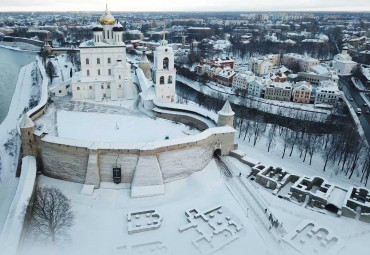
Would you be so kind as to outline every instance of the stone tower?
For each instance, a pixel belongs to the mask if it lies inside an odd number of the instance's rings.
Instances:
[[[21,136],[22,144],[23,156],[37,156],[37,150],[34,139],[34,135],[35,127],[33,122],[26,113],[24,113],[20,125]]]
[[[151,80],[151,78],[150,63],[146,55],[145,51],[142,52],[142,57],[139,63],[139,68],[141,68],[144,74],[147,79]]]
[[[233,127],[234,119],[234,113],[228,100],[227,100],[223,107],[218,113],[218,121],[217,126],[219,127],[229,125],[227,126]]]
[[[175,94],[176,74],[176,70],[174,67],[174,53],[172,47],[169,46],[164,33],[164,37],[160,44],[157,48],[154,55],[154,74],[155,90],[157,99],[162,102],[168,103],[175,102]]]

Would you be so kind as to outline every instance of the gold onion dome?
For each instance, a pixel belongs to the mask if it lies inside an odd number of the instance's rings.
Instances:
[[[110,13],[108,10],[108,8],[106,4],[106,9],[104,15],[101,17],[100,22],[101,25],[114,25],[115,23],[115,19]]]

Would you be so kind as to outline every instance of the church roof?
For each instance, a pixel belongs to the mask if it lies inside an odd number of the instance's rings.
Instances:
[[[106,4],[106,9],[104,15],[101,17],[100,22],[101,25],[114,25],[115,23],[115,19],[112,14],[108,11],[108,8]]]
[[[232,109],[230,104],[228,100],[227,100],[223,107],[218,113],[221,115],[227,116],[231,116],[235,114]]]
[[[20,124],[20,128],[29,128],[34,126],[34,123],[33,122],[27,114],[28,113],[24,113],[22,119],[22,120]]]

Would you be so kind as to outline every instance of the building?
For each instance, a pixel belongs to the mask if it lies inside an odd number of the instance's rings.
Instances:
[[[255,80],[255,77],[253,73],[249,71],[250,72],[240,72],[235,75],[233,79],[232,85],[233,89],[242,89],[246,90],[248,89],[248,85],[251,81]]]
[[[256,79],[252,81],[248,84],[248,94],[257,97],[261,97],[266,86],[268,86],[269,82],[268,80],[264,79]]]
[[[315,99],[314,103],[317,104],[325,104],[336,105],[341,97],[342,96],[340,92],[337,84],[332,81],[321,81],[318,88],[316,88],[315,95]]]
[[[300,81],[305,81],[309,82],[313,85],[317,85],[322,81],[324,81],[329,80],[335,82],[333,83],[338,83],[339,79],[338,75],[337,75],[336,71],[331,70],[330,68],[323,64],[320,65],[312,66],[309,72],[299,72],[297,76],[297,80]]]
[[[232,83],[233,83],[233,79],[236,74],[236,72],[232,69],[228,67],[229,68],[225,68],[221,71],[215,76],[215,80],[219,83],[223,85],[231,87]]]
[[[280,54],[270,54],[268,55],[267,56],[267,57],[273,66],[279,66],[280,64]]]
[[[283,57],[281,61],[283,65],[287,66],[289,68],[293,65],[298,64],[300,68],[301,71],[305,71],[305,72],[311,69],[311,67],[315,66],[320,64],[320,61],[316,59],[307,56],[303,56],[295,53],[286,53],[288,54],[284,54]]]
[[[257,57],[251,57],[249,63],[249,70],[253,72],[255,74],[261,76],[269,74],[271,72],[272,72],[273,65],[268,57],[261,57],[255,58]]]
[[[304,103],[310,103],[310,100],[312,92],[312,87],[310,83],[303,81],[299,82],[298,82],[294,85],[292,93],[293,98],[293,102]]]
[[[272,83],[267,86],[266,85],[265,91],[264,98],[267,99],[283,101],[291,101],[292,88],[292,84],[288,82],[283,83],[273,82]]]
[[[234,70],[235,60],[233,57],[226,57],[225,59],[219,58],[217,58],[213,60],[203,60],[197,65],[196,69],[198,74],[203,74],[207,72],[207,70],[211,69],[212,68],[219,68],[223,69],[227,67]]]
[[[174,53],[172,47],[169,46],[164,34],[163,40],[161,42],[160,46],[157,47],[154,56],[154,75],[153,80],[155,83],[155,88],[156,96],[159,101],[168,103],[171,102],[175,102],[175,94],[176,74],[176,70],[174,67]]]
[[[352,61],[352,57],[348,54],[348,48],[346,47],[344,47],[341,53],[334,56],[333,65],[333,69],[336,70],[339,75],[347,75],[351,74],[352,70],[357,64],[356,62]]]
[[[284,72],[279,71],[278,72],[272,73],[270,73],[267,77],[273,81],[274,82],[285,82],[287,81],[287,77]]]
[[[131,78],[130,66],[126,61],[126,47],[123,41],[123,26],[115,20],[106,7],[105,13],[100,20],[93,28],[93,33],[94,39],[83,43],[80,46],[81,68],[81,78],[79,81],[72,83],[72,91],[73,99],[94,99],[97,101],[101,101],[105,99],[117,100],[119,98],[131,99],[135,97],[137,93],[136,89]]]

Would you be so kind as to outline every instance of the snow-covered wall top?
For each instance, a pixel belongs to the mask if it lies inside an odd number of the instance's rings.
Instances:
[[[48,100],[48,86],[49,80],[47,77],[46,72],[41,59],[39,58],[41,57],[37,57],[36,61],[43,80],[42,83],[41,93],[41,97],[39,102],[37,106],[27,112],[28,116],[32,117],[32,115],[33,115],[39,111],[39,110],[45,106]]]
[[[201,115],[212,120],[216,123],[218,122],[218,116],[216,113],[209,111],[208,111],[200,107],[189,105],[177,104],[171,103],[167,103],[161,102],[156,99],[153,100],[154,105],[155,105],[161,108],[165,108],[172,109],[188,111],[193,113]]]
[[[49,135],[45,135],[40,141],[51,143],[63,145],[76,147],[87,148],[91,150],[128,150],[147,151],[170,147],[171,146],[185,145],[191,143],[195,143],[206,139],[214,135],[225,134],[230,134],[235,132],[234,128],[228,126],[211,128],[210,128],[199,134],[192,136],[188,136],[175,139],[159,141],[144,143],[118,143],[99,142],[76,140],[63,138]]]

